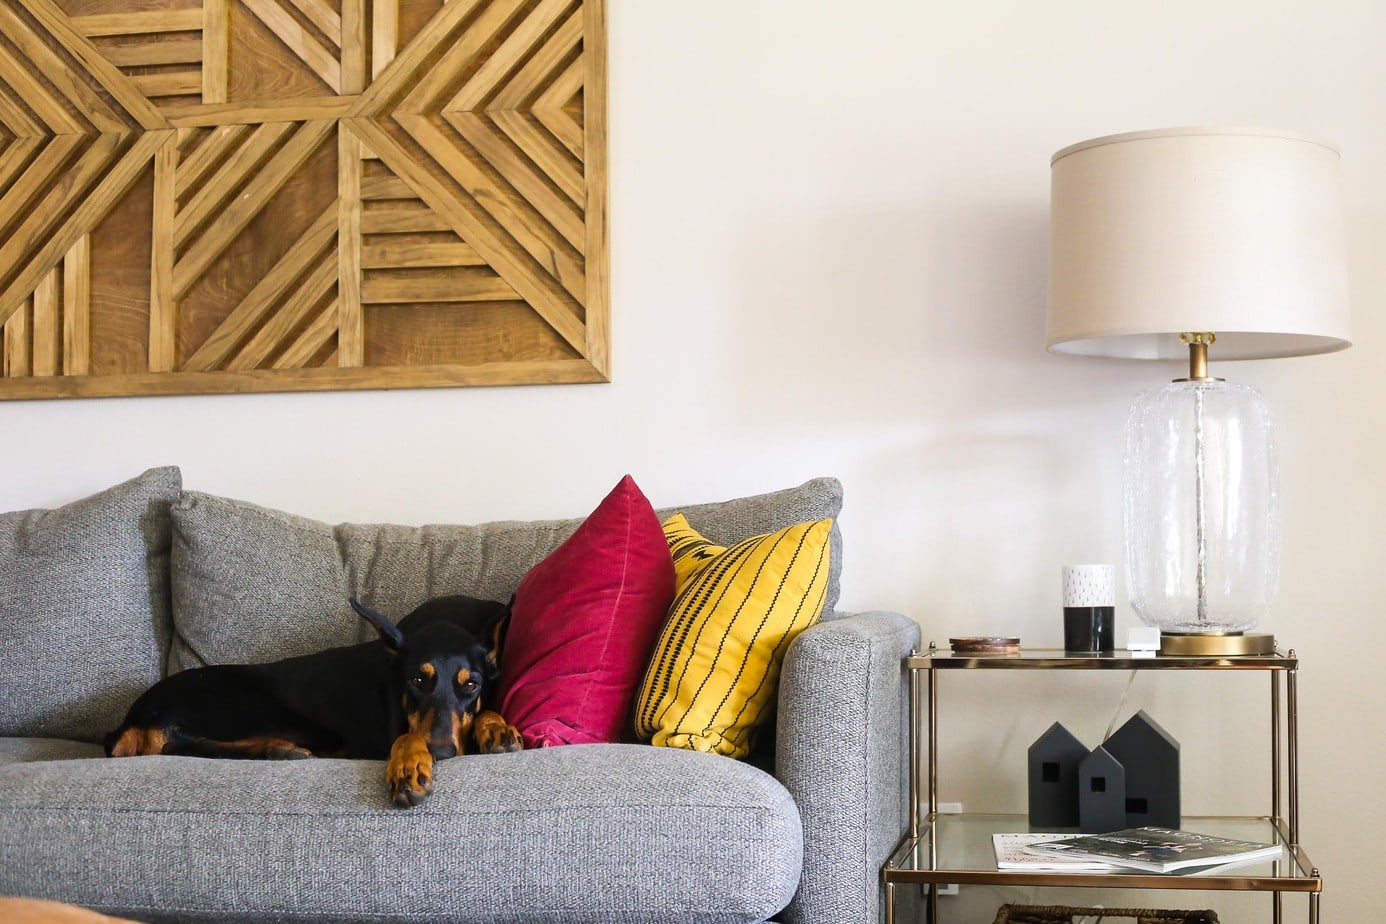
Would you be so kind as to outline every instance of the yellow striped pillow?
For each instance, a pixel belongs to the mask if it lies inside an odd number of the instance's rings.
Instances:
[[[709,543],[679,513],[662,524],[675,564],[678,591],[656,646],[637,699],[635,720],[637,735],[655,745],[698,750],[739,758],[751,752],[754,730],[771,716],[784,652],[794,636],[821,618],[828,584],[830,519],[799,524],[771,534],[749,538],[726,548]]]

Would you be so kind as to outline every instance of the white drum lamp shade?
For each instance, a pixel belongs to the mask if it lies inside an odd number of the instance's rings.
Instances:
[[[1127,590],[1137,615],[1170,636],[1236,636],[1257,625],[1269,610],[1276,586],[1279,548],[1275,450],[1269,412],[1256,389],[1207,377],[1206,359],[1260,359],[1337,351],[1350,345],[1346,255],[1337,150],[1323,141],[1299,134],[1237,129],[1191,128],[1132,133],[1095,139],[1062,149],[1051,160],[1051,224],[1047,340],[1050,351],[1118,358],[1190,361],[1189,378],[1148,390],[1135,401],[1127,427],[1125,489]],[[1169,650],[1244,653],[1254,649],[1239,641],[1222,648],[1203,639],[1187,650],[1169,641]]]
[[[1350,323],[1338,152],[1330,144],[1294,133],[1194,128],[1131,133],[1095,139],[1059,150],[1051,161],[1051,216],[1047,345],[1052,351],[1119,358],[1181,360],[1188,355],[1179,335],[1186,332],[1215,332],[1217,359],[1259,359],[1330,352],[1350,346]]]

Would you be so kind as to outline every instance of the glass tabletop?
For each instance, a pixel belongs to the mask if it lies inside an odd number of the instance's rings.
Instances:
[[[887,880],[898,882],[971,883],[1003,883],[1044,886],[1113,887],[1210,890],[1321,891],[1323,884],[1301,849],[1287,846],[1277,825],[1269,818],[1185,817],[1182,829],[1198,833],[1283,846],[1282,859],[1245,865],[1205,868],[1191,872],[1160,874],[1136,870],[1102,871],[997,870],[992,841],[992,834],[1030,832],[1026,816],[1017,814],[941,814],[933,824],[923,824],[919,838],[905,838],[886,868]]]
[[[1292,670],[1298,667],[1298,656],[1292,651],[1261,655],[1231,656],[1177,656],[1133,653],[1123,650],[1105,653],[1072,653],[1057,649],[1025,648],[1011,654],[956,653],[947,648],[930,647],[906,657],[906,666],[916,669],[940,670],[951,669],[970,669],[1115,670]]]

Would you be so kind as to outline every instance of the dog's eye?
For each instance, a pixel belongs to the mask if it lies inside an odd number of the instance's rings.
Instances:
[[[479,685],[476,680],[472,679],[467,681],[461,685],[461,689],[465,692],[469,693],[474,692],[478,689]]]
[[[416,674],[409,679],[410,685],[416,689],[422,689],[425,685],[427,681],[425,677],[420,674]]]

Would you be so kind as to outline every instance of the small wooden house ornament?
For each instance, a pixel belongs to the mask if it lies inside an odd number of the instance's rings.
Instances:
[[[1052,828],[1075,827],[1079,825],[1079,766],[1089,754],[1089,749],[1057,721],[1028,748],[1029,825],[1033,828]]]
[[[1126,774],[1122,764],[1103,747],[1097,747],[1083,760],[1079,769],[1078,794],[1080,831],[1084,833],[1105,833],[1126,828]]]
[[[1107,739],[1103,746],[1125,769],[1126,827],[1156,826],[1176,829],[1181,827],[1179,746],[1176,740],[1141,710]]]

